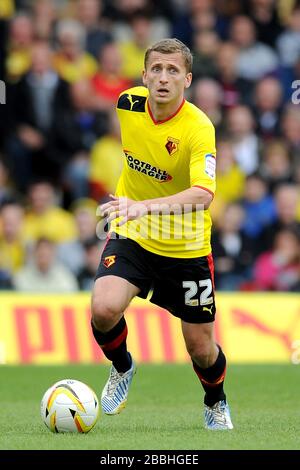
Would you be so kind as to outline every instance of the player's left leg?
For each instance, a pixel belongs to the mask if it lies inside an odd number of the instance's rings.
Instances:
[[[109,415],[114,415],[122,411],[126,404],[129,391],[135,370],[135,366],[131,356],[127,349],[127,327],[123,312],[125,311],[131,300],[139,291],[137,287],[120,277],[111,275],[98,278],[95,282],[92,299],[92,329],[95,339],[105,355],[112,363],[109,377],[103,390],[101,396],[101,403],[103,411]]]
[[[205,396],[204,400],[205,408],[204,412],[205,424],[207,429],[219,430],[232,429],[233,427],[230,416],[229,407],[226,401],[226,396],[223,389],[226,369],[226,358],[221,348],[215,342],[214,337],[213,322],[196,324],[182,321],[182,330],[187,350],[192,360],[194,369],[205,391]]]

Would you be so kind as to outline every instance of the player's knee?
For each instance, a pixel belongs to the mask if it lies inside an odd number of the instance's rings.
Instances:
[[[204,343],[192,343],[188,345],[187,346],[187,350],[192,360],[201,367],[206,369],[209,365],[211,361],[212,350],[212,346],[209,341]]]
[[[92,302],[92,321],[96,328],[100,331],[105,331],[110,329],[111,325],[114,325],[119,317],[122,310],[115,304],[113,302],[109,302],[104,299],[99,298],[95,297]]]

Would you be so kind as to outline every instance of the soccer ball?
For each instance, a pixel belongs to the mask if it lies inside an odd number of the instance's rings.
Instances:
[[[85,384],[77,380],[65,379],[56,383],[47,390],[44,395],[41,402],[41,416],[43,421],[52,432],[61,433],[71,432],[76,433],[86,433],[90,431],[97,422],[99,415],[99,405],[98,400],[93,390]]]

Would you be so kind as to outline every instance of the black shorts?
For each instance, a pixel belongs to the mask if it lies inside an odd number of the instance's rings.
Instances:
[[[95,279],[109,275],[113,275],[125,279],[140,289],[139,297],[146,298],[155,304],[167,310],[172,314],[188,323],[202,323],[213,322],[215,318],[215,302],[213,276],[213,263],[211,255],[197,258],[184,259],[161,256],[150,252],[144,249],[137,243],[130,239],[109,239],[103,252]]]

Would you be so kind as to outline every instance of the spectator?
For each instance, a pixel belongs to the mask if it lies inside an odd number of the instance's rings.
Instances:
[[[10,275],[8,271],[2,270],[0,267],[0,291],[3,290],[9,290],[13,289],[13,283]]]
[[[272,224],[266,227],[262,235],[263,246],[265,250],[273,246],[275,234],[282,229],[288,228],[289,229],[300,230],[299,200],[300,196],[299,188],[294,184],[281,184],[276,190],[274,195],[276,207],[276,219]]]
[[[109,30],[109,26],[102,15],[103,5],[103,0],[76,0],[77,12],[77,18],[84,28],[86,32],[86,44],[85,48],[87,52],[97,59],[102,48],[106,43],[112,41],[112,36]]]
[[[57,18],[58,14],[53,0],[40,0],[33,2],[32,7],[33,22],[34,26],[35,37],[42,40],[46,40],[53,41],[53,32]]]
[[[218,19],[217,23],[218,27],[218,33],[221,39],[227,41],[229,36],[230,23],[231,19],[236,16],[243,13],[245,8],[245,3],[238,0],[218,0],[215,4],[216,12],[217,10]]]
[[[257,260],[254,267],[254,282],[257,289],[262,290],[285,291],[300,290],[300,232],[292,229],[281,229],[275,236],[273,249],[262,254]]]
[[[218,228],[212,233],[212,248],[214,255],[215,277],[216,287],[221,290],[237,290],[242,283],[249,278],[252,260],[252,247],[247,238],[242,232],[241,229],[244,218],[244,212],[242,208],[239,204],[234,203],[228,205],[225,209],[218,224]]]
[[[24,223],[24,209],[19,203],[11,201],[6,203],[1,207],[0,214],[0,269],[7,272],[11,275],[21,268],[25,262],[26,250],[25,242],[23,233]]]
[[[288,24],[286,29],[282,32],[278,38],[277,43],[277,47],[279,54],[280,60],[282,64],[288,67],[294,66],[299,58],[300,54],[300,6],[297,5],[290,15],[288,20]]]
[[[256,30],[252,20],[245,16],[240,15],[232,19],[230,35],[232,42],[239,48],[239,52],[237,64],[238,72],[239,77],[254,81],[261,79],[266,75],[275,71],[278,66],[278,59],[275,52],[268,46],[256,40]]]
[[[185,43],[188,47],[192,48],[193,35],[196,31],[203,30],[218,30],[217,18],[214,9],[214,2],[211,0],[191,0],[185,3],[185,8],[181,11],[179,11],[174,21],[172,35]]]
[[[252,97],[253,83],[246,78],[242,78],[238,76],[237,62],[238,58],[238,48],[232,43],[230,41],[221,43],[216,54],[216,61],[218,73],[217,77],[222,89],[222,106],[226,109],[231,108],[239,104],[245,104],[250,105]]]
[[[151,20],[150,43],[153,43],[165,37],[169,37],[170,33],[168,20],[170,19],[170,15],[167,20],[160,14],[164,3],[168,2],[168,0],[163,0],[159,2],[152,0],[112,0],[106,4],[106,13],[112,21],[112,30],[115,40],[119,42],[132,40],[131,21],[135,16],[141,14],[150,18]],[[170,8],[170,4],[166,4],[168,13],[173,12],[174,8]]]
[[[8,41],[9,47],[7,52],[6,67],[6,76],[8,81],[12,83],[16,82],[29,70],[31,63],[31,49],[33,42],[34,33],[33,24],[31,17],[24,13],[18,13],[13,19],[10,24]]]
[[[61,81],[51,67],[51,52],[47,43],[39,41],[32,48],[32,63],[29,73],[17,84],[12,87],[11,93],[13,97],[11,101],[11,134],[7,142],[7,151],[9,159],[11,174],[19,190],[25,191],[33,175],[56,177],[64,161],[62,154],[59,150],[58,136],[56,130],[62,110],[68,106],[69,100],[69,90],[66,82]]]
[[[84,258],[85,254],[84,247],[84,243],[96,236],[96,229],[97,219],[96,217],[97,203],[90,199],[79,199],[73,204],[72,208],[78,234],[77,238],[70,241],[59,243],[57,249],[58,259],[76,275],[77,275],[84,265]]]
[[[71,93],[71,107],[66,107],[61,114],[60,119],[56,124],[56,131],[59,141],[61,151],[64,150],[65,156],[65,162],[61,178],[64,192],[64,201],[67,206],[78,198],[87,197],[89,192],[88,183],[88,172],[90,151],[97,139],[101,137],[106,132],[108,127],[106,108],[111,108],[111,104],[95,97],[90,82],[85,80],[71,84],[70,95]]]
[[[110,194],[115,192],[116,186],[123,167],[123,162],[124,156],[120,136],[120,129],[117,117],[113,110],[109,115],[109,130],[107,134],[98,140],[92,148],[89,171],[89,182],[91,195],[95,200],[99,202]]]
[[[107,117],[106,110],[111,108],[111,104],[97,99],[94,94],[89,80],[82,80],[72,84],[70,88],[71,102],[71,106],[65,108],[62,112],[56,126],[56,133],[59,139],[60,148],[71,157],[78,152],[84,151],[88,153],[96,140],[106,132],[107,128]]]
[[[14,198],[15,195],[11,183],[9,175],[9,171],[3,157],[0,154],[0,206],[1,208],[2,204]]]
[[[53,242],[45,238],[40,238],[35,243],[32,262],[30,262],[14,276],[14,284],[16,289],[20,291],[32,292],[55,293],[75,292],[78,288],[76,279],[68,269],[63,266],[58,264],[56,260],[55,245]]]
[[[98,268],[101,255],[103,248],[105,243],[98,241],[100,240],[96,237],[85,241],[83,245],[85,252],[85,263],[83,267],[80,271],[77,277],[78,282],[80,290],[91,291],[93,286],[96,273]]]
[[[57,26],[57,31],[58,49],[53,60],[54,67],[60,77],[70,83],[73,83],[80,80],[90,78],[97,72],[97,63],[93,57],[85,51],[86,43],[86,37],[85,30],[79,22],[70,19],[60,20]]]
[[[6,54],[7,32],[8,26],[8,22],[3,20],[0,15],[0,78],[3,79],[5,78],[5,74]],[[0,138],[3,131],[2,129],[4,125],[0,125]],[[2,114],[0,114],[0,122],[1,124],[1,120]]]
[[[258,167],[258,163],[259,141],[257,136],[254,131],[254,118],[249,108],[245,106],[240,105],[229,110],[227,114],[227,126],[230,138],[232,139],[235,158],[239,166],[244,173],[248,175],[256,171]]]
[[[268,185],[268,191],[273,194],[274,192],[280,184],[293,182],[293,174],[290,156],[288,150],[288,148],[284,140],[275,139],[267,143],[266,144],[263,149],[262,160],[260,168],[260,172],[264,179]]]
[[[280,121],[282,106],[283,91],[279,80],[272,77],[267,77],[258,82],[255,88],[254,95],[254,113],[257,126],[257,131],[260,137],[267,139],[273,138],[279,135],[280,125]]]
[[[277,0],[252,0],[245,2],[246,6],[245,11],[251,18],[256,28],[258,40],[272,47],[274,47],[276,40],[278,36],[282,30],[282,26],[279,18],[278,11],[278,4]]]
[[[233,145],[230,139],[222,137],[217,141],[217,165],[216,169],[217,173],[217,190],[213,201],[211,205],[211,215],[214,220],[220,219],[219,218],[228,203],[234,202],[242,198],[244,190],[245,180],[245,176],[235,161]]]
[[[25,217],[24,235],[27,241],[32,242],[42,237],[46,237],[55,242],[62,242],[72,240],[77,237],[77,232],[73,216],[68,212],[56,205],[55,200],[55,191],[54,187],[50,182],[44,181],[37,181],[39,182],[32,183],[29,189],[29,202],[30,204]]]
[[[114,21],[122,20],[122,19],[126,21],[134,15],[137,11],[144,10],[150,7],[150,3],[149,0],[111,0],[107,6],[106,4],[106,15]]]
[[[133,85],[132,81],[122,75],[122,56],[116,43],[109,43],[104,45],[99,56],[99,70],[93,78],[91,83],[95,94],[97,97],[99,102],[102,102],[106,110],[113,108],[121,92]]]
[[[10,19],[15,12],[15,0],[4,0],[1,2],[0,11],[0,19]]]
[[[202,30],[195,32],[193,42],[193,74],[194,80],[207,77],[216,78],[217,76],[216,55],[220,45],[219,39],[217,35],[214,31],[207,30],[201,31]]]
[[[150,35],[151,35],[151,17],[145,13],[147,12],[138,12],[130,18],[130,23],[132,34],[132,39],[125,41],[120,41],[119,44],[122,60],[121,75],[125,78],[134,82],[139,83],[141,79],[141,72],[144,67],[144,56],[147,48],[151,41]]]
[[[219,131],[222,123],[222,110],[221,106],[222,100],[222,91],[220,86],[217,81],[207,78],[203,78],[205,79],[200,79],[195,82],[192,89],[192,102],[204,112],[210,119],[216,128],[217,128]]]
[[[300,161],[296,162],[293,174],[293,182],[298,186],[296,187],[300,187]],[[299,199],[298,208],[298,215],[297,219],[300,220],[300,201]]]
[[[257,173],[248,176],[246,180],[244,195],[241,203],[245,213],[245,218],[242,227],[243,233],[254,242],[255,250],[254,254],[261,250],[261,244],[259,243],[259,239],[265,228],[271,225],[276,220],[276,211],[274,199],[267,191],[267,185],[263,178]]]
[[[281,130],[283,137],[286,141],[293,158],[297,162],[300,157],[300,111],[299,106],[293,104],[289,104],[284,109],[281,121]]]
[[[5,67],[6,59],[7,45],[7,41],[9,21],[15,14],[15,0],[4,0],[0,2],[0,77],[1,79],[5,78]],[[0,116],[0,123],[1,121],[1,114]]]

